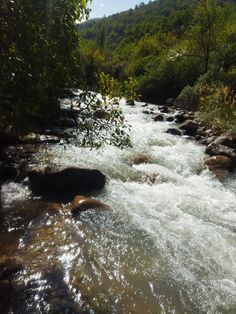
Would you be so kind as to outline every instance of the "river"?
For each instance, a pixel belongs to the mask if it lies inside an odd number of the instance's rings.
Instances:
[[[16,253],[24,262],[24,269],[15,280],[22,289],[16,297],[17,305],[14,313],[83,313],[133,313],[137,314],[152,313],[236,313],[236,185],[233,176],[221,184],[204,166],[204,147],[186,138],[164,133],[174,123],[166,122],[154,122],[149,115],[144,114],[140,102],[135,108],[122,105],[127,121],[132,126],[131,136],[133,147],[122,150],[110,146],[98,150],[82,149],[71,144],[66,147],[62,145],[53,145],[40,150],[36,156],[38,164],[62,165],[95,168],[101,170],[107,177],[108,181],[104,190],[94,197],[109,205],[113,210],[105,212],[88,211],[81,214],[79,218],[74,218],[66,211],[61,211],[59,215],[48,214],[36,215],[29,213],[32,206],[40,211],[43,205],[39,199],[29,200],[31,196],[27,187],[20,184],[10,183],[3,186],[2,194],[6,215],[5,222],[8,232],[19,237]],[[139,154],[145,154],[149,160],[148,164],[133,165],[132,158]]]

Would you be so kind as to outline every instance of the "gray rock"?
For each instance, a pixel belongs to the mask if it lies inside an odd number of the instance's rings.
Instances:
[[[180,129],[185,131],[185,134],[191,136],[197,135],[196,134],[198,128],[198,124],[195,121],[191,120],[186,120],[182,125],[181,123]]]

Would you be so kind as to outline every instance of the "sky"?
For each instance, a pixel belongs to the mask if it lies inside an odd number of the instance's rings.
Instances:
[[[103,17],[104,15],[108,16],[115,13],[127,10],[131,8],[133,8],[138,4],[142,2],[147,3],[150,1],[148,0],[93,0],[91,6],[92,10],[90,14],[91,19],[92,18],[96,18]]]

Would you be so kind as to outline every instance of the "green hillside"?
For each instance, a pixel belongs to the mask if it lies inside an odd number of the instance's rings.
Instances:
[[[79,25],[79,29],[82,34],[81,55],[84,75],[90,84],[94,82],[93,73],[102,70],[121,79],[131,76],[137,79],[139,92],[144,99],[163,102],[170,97],[177,97],[186,85],[192,86],[199,81],[208,82],[214,80],[228,85],[232,88],[236,88],[236,1],[225,1],[203,0],[198,1],[180,0],[158,0],[146,5],[142,4],[135,9],[99,19],[91,20]]]

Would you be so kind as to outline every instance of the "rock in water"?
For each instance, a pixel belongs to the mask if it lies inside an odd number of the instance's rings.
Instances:
[[[198,125],[195,121],[189,120],[185,121],[180,127],[180,129],[184,130],[186,135],[187,135],[191,136],[196,135],[197,129],[198,129]]]
[[[89,198],[85,196],[79,195],[74,198],[74,199],[71,206],[71,213],[74,215],[78,214],[81,212],[91,209],[94,209],[107,210],[111,208],[107,205],[97,200],[90,198]]]
[[[165,133],[174,135],[179,136],[183,135],[182,134],[182,133],[179,129],[175,128],[172,128],[168,129]]]
[[[74,196],[83,192],[89,192],[102,189],[105,185],[106,181],[106,177],[98,170],[94,169],[68,168],[61,170],[54,170],[50,171],[42,170],[34,170],[29,173],[29,177],[30,185],[32,192],[37,195],[44,196],[56,195],[67,196]]]
[[[134,100],[130,100],[126,102],[126,105],[129,106],[135,106],[135,104]]]

